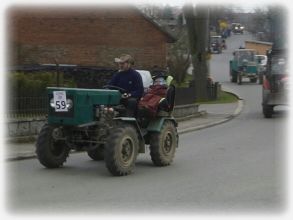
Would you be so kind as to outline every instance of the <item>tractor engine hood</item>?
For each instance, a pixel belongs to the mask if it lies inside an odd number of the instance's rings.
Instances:
[[[47,90],[49,102],[48,123],[52,124],[67,125],[81,125],[92,122],[96,119],[95,109],[101,105],[111,106],[120,104],[121,94],[118,90],[98,89],[90,89],[72,88],[52,87],[48,87]]]

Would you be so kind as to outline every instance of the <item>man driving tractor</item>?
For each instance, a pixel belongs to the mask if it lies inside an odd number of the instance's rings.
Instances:
[[[130,55],[126,54],[122,54],[119,58],[115,58],[115,62],[118,63],[119,70],[118,71],[112,78],[109,83],[109,85],[114,86],[120,87],[126,91],[127,92],[122,95],[122,104],[126,106],[127,110],[127,116],[135,116],[137,107],[138,100],[142,97],[144,90],[142,79],[139,73],[130,67],[134,64],[134,60]]]

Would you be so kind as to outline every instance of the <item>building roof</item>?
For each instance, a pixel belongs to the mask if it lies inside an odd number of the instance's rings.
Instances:
[[[169,29],[165,26],[164,26],[144,13],[138,9],[137,9],[142,16],[149,22],[153,25],[167,37],[167,42],[170,43],[174,43],[179,39],[174,35],[176,34],[171,33],[171,30],[167,30]]]
[[[274,44],[271,42],[260,41],[252,40],[247,40],[244,42],[249,42],[258,44],[262,44],[269,45],[270,46]]]
[[[166,36],[167,42],[168,43],[173,43],[177,41],[178,40],[175,35],[171,30],[168,30],[168,27],[164,26],[157,21],[145,14],[135,6],[131,5],[122,5],[118,10],[126,9],[130,9],[135,11],[139,15],[143,17],[146,21],[150,23],[158,30],[164,35]],[[44,10],[44,8],[40,7],[40,9],[36,8],[16,7],[12,9],[17,11],[14,14],[18,15],[20,10],[21,13],[25,12],[26,15],[33,16],[34,13],[40,14],[43,16],[50,16],[50,13],[53,12],[56,19],[61,17],[70,15],[66,9],[62,8],[56,8],[59,10],[55,10],[55,7],[49,7],[48,9]],[[87,11],[88,8],[85,8],[85,10],[80,10],[77,8],[73,8],[73,9],[75,13],[75,17],[79,17],[82,12]],[[113,8],[106,5],[103,7],[106,9],[111,9]],[[91,16],[95,16],[95,15],[94,11],[90,13],[87,14]],[[93,10],[98,9],[97,8],[92,8],[92,11]],[[99,9],[102,10],[102,7],[98,8]],[[115,6],[113,9],[117,10]]]

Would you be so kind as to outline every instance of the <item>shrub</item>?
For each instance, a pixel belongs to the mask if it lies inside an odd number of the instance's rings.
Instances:
[[[8,79],[8,87],[10,90],[10,94],[15,97],[34,97],[45,96],[46,94],[46,87],[52,86],[56,86],[56,73],[44,72],[27,73],[19,72],[14,72],[9,74]],[[66,81],[66,82],[63,81],[62,72],[60,75],[60,83],[61,81],[60,86],[69,87],[76,87],[76,83],[72,80],[71,79]]]

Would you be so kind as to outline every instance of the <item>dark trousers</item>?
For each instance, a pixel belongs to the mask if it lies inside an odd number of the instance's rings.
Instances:
[[[129,117],[136,117],[137,111],[138,100],[139,99],[131,97],[133,98],[122,99],[121,102],[126,108],[126,116]]]

